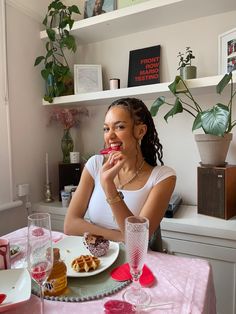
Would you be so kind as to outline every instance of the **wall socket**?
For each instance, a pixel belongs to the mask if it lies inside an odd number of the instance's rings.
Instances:
[[[29,184],[20,184],[18,185],[17,186],[17,196],[20,197],[24,196],[29,195]]]

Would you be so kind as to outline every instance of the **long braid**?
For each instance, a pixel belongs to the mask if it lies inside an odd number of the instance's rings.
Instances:
[[[157,157],[161,165],[165,164],[162,162],[163,154],[163,148],[160,142],[154,123],[153,119],[148,109],[144,103],[140,100],[135,98],[122,98],[115,101],[109,106],[108,111],[112,107],[118,105],[128,109],[130,113],[136,124],[143,123],[147,125],[147,131],[142,140],[141,145],[141,150],[144,158],[146,162],[152,166],[157,166]]]

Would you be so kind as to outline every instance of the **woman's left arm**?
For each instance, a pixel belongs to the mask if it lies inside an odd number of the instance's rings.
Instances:
[[[150,238],[160,224],[165,214],[170,199],[175,187],[176,180],[176,176],[173,175],[161,181],[155,185],[153,187],[149,194],[149,195],[139,215],[143,217],[145,217],[149,219],[149,232]]]

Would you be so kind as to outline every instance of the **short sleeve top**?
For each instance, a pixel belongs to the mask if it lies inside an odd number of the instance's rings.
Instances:
[[[85,166],[88,171],[94,180],[94,189],[89,202],[87,211],[91,222],[106,228],[114,229],[118,229],[118,226],[112,214],[112,211],[109,205],[106,201],[106,197],[104,192],[100,183],[100,170],[103,164],[104,156],[100,155],[93,155],[87,162]],[[171,168],[167,166],[155,166],[152,171],[147,181],[144,186],[140,189],[136,190],[126,190],[120,189],[120,190],[124,196],[124,200],[126,204],[134,216],[139,214],[153,186],[157,184],[163,180],[171,176],[176,176],[175,171]]]

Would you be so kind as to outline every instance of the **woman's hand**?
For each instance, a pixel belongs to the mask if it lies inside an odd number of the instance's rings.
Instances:
[[[109,153],[109,156],[107,160],[102,167],[100,173],[101,183],[103,187],[107,184],[108,184],[115,181],[114,180],[116,176],[117,175],[124,164],[126,159],[126,156],[120,151],[116,152],[113,152]]]

